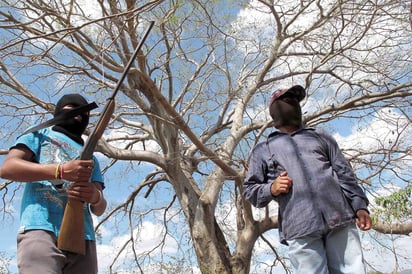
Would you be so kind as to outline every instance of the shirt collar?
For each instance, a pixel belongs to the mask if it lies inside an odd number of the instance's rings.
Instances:
[[[302,131],[309,130],[315,130],[315,128],[313,127],[308,126],[304,125],[303,125],[301,127],[291,134],[289,135],[294,135]],[[276,129],[274,132],[270,133],[268,137],[266,138],[269,139],[275,136],[287,134],[285,133],[284,133]]]

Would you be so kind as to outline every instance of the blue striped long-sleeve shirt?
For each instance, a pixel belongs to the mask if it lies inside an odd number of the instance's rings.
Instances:
[[[263,207],[273,200],[277,200],[279,207],[278,214],[280,239],[283,244],[286,240],[301,237],[313,233],[346,225],[354,221],[356,211],[360,209],[367,209],[368,201],[363,191],[357,183],[352,169],[346,160],[333,137],[321,130],[304,126],[292,134],[284,133],[277,131],[268,136],[266,141],[259,143],[252,151],[248,169],[244,183],[243,195],[256,207]],[[281,194],[273,197],[270,190],[272,182],[285,170],[293,180],[292,186],[288,193]]]

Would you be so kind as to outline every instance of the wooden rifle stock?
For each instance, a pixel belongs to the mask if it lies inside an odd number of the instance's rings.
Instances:
[[[80,201],[72,199],[68,199],[65,209],[57,243],[58,248],[62,250],[84,255],[86,252],[85,247],[84,224],[84,217],[83,213],[84,207],[84,203]],[[98,141],[101,137],[110,120],[115,108],[115,101],[114,99],[135,59],[154,24],[154,21],[151,21],[143,37],[124,70],[111,97],[109,98],[104,110],[101,115],[92,133],[91,133],[84,146],[80,156],[80,160],[89,160],[93,158],[93,153],[97,145]]]

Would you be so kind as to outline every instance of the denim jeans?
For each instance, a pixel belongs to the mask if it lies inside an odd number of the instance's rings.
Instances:
[[[365,266],[363,261],[363,257],[359,234],[355,223],[347,226],[318,233],[287,241],[289,245],[289,256],[296,274],[336,274],[340,273],[344,274],[366,274]]]

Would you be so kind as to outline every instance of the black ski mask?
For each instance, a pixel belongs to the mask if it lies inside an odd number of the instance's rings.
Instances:
[[[71,117],[55,125],[52,129],[59,132],[63,133],[78,143],[83,144],[85,143],[81,137],[83,133],[87,127],[89,122],[89,112],[78,115],[81,117]],[[66,94],[57,102],[54,114],[54,118],[55,117],[69,111],[71,109],[63,109],[64,106],[70,105],[74,108],[84,106],[88,104],[84,97],[78,94]]]
[[[279,128],[283,126],[296,126],[298,127],[302,125],[302,111],[300,106],[300,102],[305,96],[305,90],[300,86],[295,86],[287,90],[279,90],[274,93],[273,94],[270,101],[269,112],[273,120],[275,128]]]
[[[274,101],[270,108],[270,114],[274,122],[274,126],[277,128],[284,126],[300,126],[302,123],[302,112],[299,103],[296,99],[292,100],[284,100],[280,99]]]

